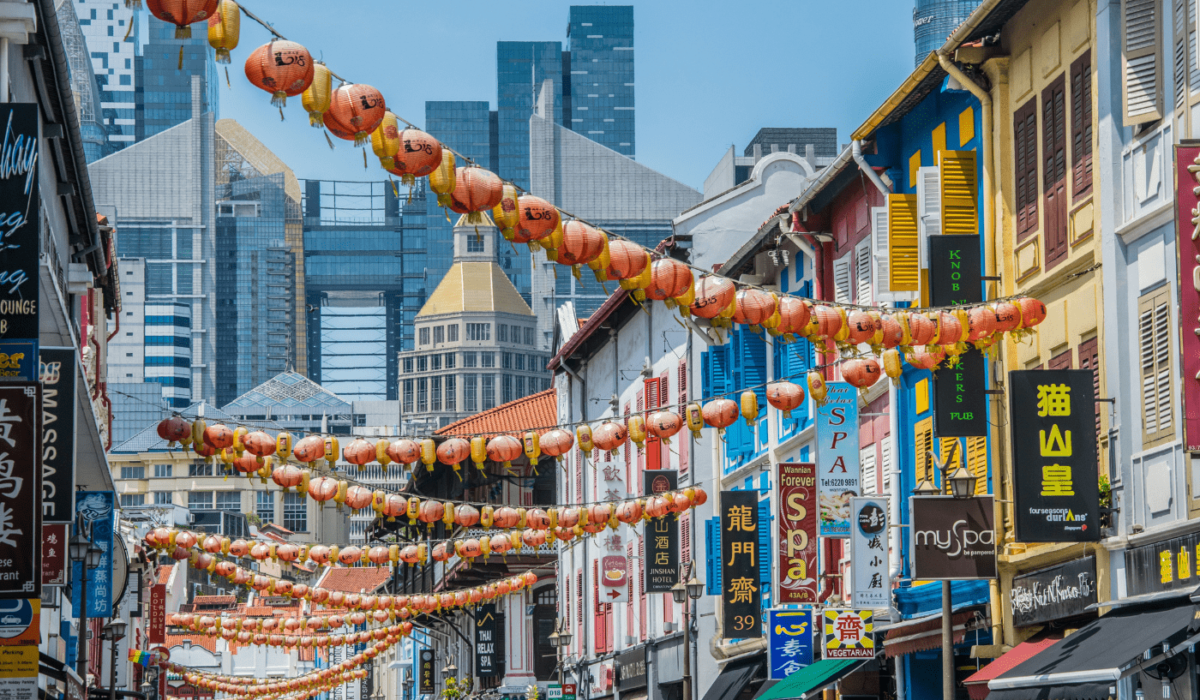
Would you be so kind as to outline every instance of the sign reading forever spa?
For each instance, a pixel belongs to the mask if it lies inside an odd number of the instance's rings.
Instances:
[[[804,603],[817,604],[818,589],[817,486],[815,465],[810,463],[779,463],[778,525],[780,546],[776,568],[778,583],[776,602],[783,604]]]

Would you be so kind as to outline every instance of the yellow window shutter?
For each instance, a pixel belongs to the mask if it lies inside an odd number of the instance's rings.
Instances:
[[[978,223],[976,171],[976,155],[974,151],[944,151],[939,154],[942,234],[974,234],[978,232]]]
[[[975,490],[975,495],[987,495],[989,486],[987,482],[988,472],[987,437],[966,437],[967,447],[967,464],[969,472],[976,477]]]
[[[916,195],[888,194],[887,199],[889,242],[889,288],[895,292],[918,292],[920,278],[919,271],[919,227]]]
[[[931,416],[917,422],[914,428],[915,459],[917,482],[930,478],[932,469],[928,454],[933,448],[933,420]]]

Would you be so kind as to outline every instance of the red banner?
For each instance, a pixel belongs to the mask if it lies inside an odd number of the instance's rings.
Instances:
[[[67,586],[67,550],[68,544],[67,523],[43,524],[42,531],[42,558],[41,562],[42,582],[43,586]]]
[[[1200,216],[1200,199],[1193,189],[1200,186],[1200,170],[1193,174],[1188,168],[1200,165],[1200,147],[1176,144],[1175,149],[1176,176],[1175,180],[1176,226],[1178,239],[1176,257],[1179,262],[1180,318],[1184,326],[1179,336],[1182,340],[1180,349],[1183,381],[1184,449],[1188,451],[1200,451],[1200,382],[1196,379],[1200,374],[1200,337],[1197,333],[1196,319],[1200,319],[1200,259],[1200,237],[1195,232],[1200,229],[1193,221]]]
[[[778,518],[781,547],[778,567],[778,593],[775,603],[816,603],[818,594],[817,486],[815,463],[779,463],[779,482]]]
[[[165,584],[155,584],[150,587],[150,603],[148,627],[148,644],[165,644],[166,610],[166,601],[167,593]]]

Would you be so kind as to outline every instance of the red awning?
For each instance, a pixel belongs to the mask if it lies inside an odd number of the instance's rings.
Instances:
[[[890,628],[887,632],[884,642],[885,655],[889,658],[941,647],[941,614],[921,621]],[[965,636],[967,623],[973,619],[974,613],[969,610],[952,614],[952,639],[955,644],[961,643]]]
[[[1036,636],[1018,645],[966,679],[964,683],[968,689],[971,700],[985,700],[989,693],[988,682],[1063,639],[1061,633],[1050,633]]]

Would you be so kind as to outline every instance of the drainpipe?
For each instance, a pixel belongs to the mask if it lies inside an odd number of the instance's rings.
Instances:
[[[872,167],[867,163],[862,155],[861,148],[862,140],[856,140],[852,142],[851,151],[853,159],[860,169],[885,197],[892,192],[882,180]]]
[[[988,243],[987,230],[990,225],[995,236],[994,215],[995,198],[993,174],[994,162],[993,153],[995,146],[993,135],[993,104],[990,94],[960,70],[948,55],[950,50],[947,45],[938,50],[936,54],[941,67],[975,97],[981,104],[983,176],[984,199],[983,240]],[[991,580],[989,585],[992,640],[993,645],[1003,645],[1003,634],[999,584],[997,580]],[[997,275],[993,240],[991,245],[984,244],[986,273],[990,278]],[[993,474],[993,491],[1001,493],[1002,469],[994,469]],[[993,409],[998,407],[993,397]]]

